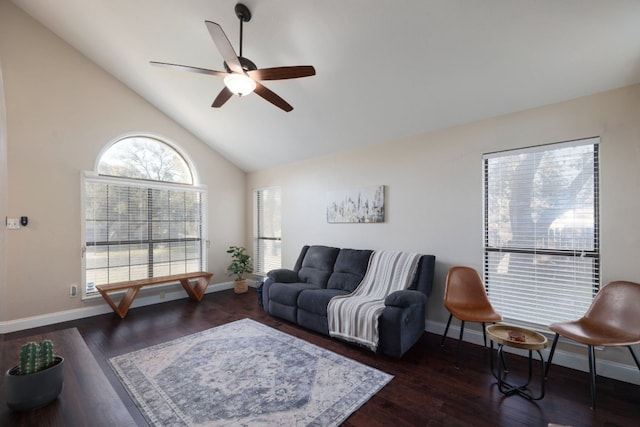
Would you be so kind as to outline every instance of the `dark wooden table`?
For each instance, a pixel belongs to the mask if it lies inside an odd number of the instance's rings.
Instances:
[[[0,391],[0,426],[135,426],[136,424],[104,374],[76,328],[73,328],[9,341],[1,343],[2,363],[8,366],[1,366]],[[51,339],[54,343],[55,353],[65,358],[63,389],[57,400],[44,408],[23,412],[13,412],[6,404],[4,378],[6,371],[16,365],[20,347],[27,341],[39,341],[43,339]]]

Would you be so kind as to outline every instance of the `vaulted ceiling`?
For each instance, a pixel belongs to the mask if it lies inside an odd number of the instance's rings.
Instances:
[[[220,110],[209,107],[224,84],[220,77],[171,70],[149,66],[151,60],[222,70],[222,60],[204,24],[206,19],[220,24],[237,51],[240,25],[234,11],[235,0],[12,0],[16,5],[243,170],[253,171],[448,127],[583,96],[640,82],[640,0],[623,0],[243,0],[253,14],[251,21],[244,24],[244,54],[261,68],[288,65],[314,65],[318,75],[312,77],[263,83],[290,103],[295,109],[287,114],[254,94],[241,98],[233,97]]]

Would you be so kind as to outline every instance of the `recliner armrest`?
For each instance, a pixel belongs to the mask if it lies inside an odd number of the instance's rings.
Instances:
[[[385,306],[393,306],[402,308],[407,307],[418,304],[426,304],[427,298],[422,292],[413,290],[401,290],[392,293],[386,297],[385,302]]]
[[[284,283],[295,283],[300,281],[297,272],[292,270],[286,269],[275,269],[277,270],[272,270],[267,273],[267,275],[273,282]]]

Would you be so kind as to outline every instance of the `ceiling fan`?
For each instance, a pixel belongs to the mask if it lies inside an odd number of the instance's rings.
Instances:
[[[279,80],[306,77],[315,75],[315,68],[309,65],[301,66],[288,66],[258,69],[254,63],[243,55],[242,45],[243,39],[243,23],[251,20],[251,12],[245,4],[239,3],[235,5],[235,12],[240,22],[240,32],[239,55],[235,51],[229,40],[219,24],[209,21],[204,22],[217,48],[224,60],[223,65],[226,72],[164,62],[150,61],[152,65],[223,77],[225,85],[213,102],[212,107],[217,109],[223,105],[235,94],[241,97],[254,92],[267,101],[287,112],[292,111],[293,107],[278,95],[259,82],[265,80]]]

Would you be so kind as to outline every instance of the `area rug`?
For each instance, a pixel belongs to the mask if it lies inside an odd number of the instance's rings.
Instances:
[[[244,319],[140,350],[112,358],[108,361],[149,423],[155,426],[228,426],[237,425],[314,426],[335,426],[341,423],[389,382],[393,376],[248,319]]]

